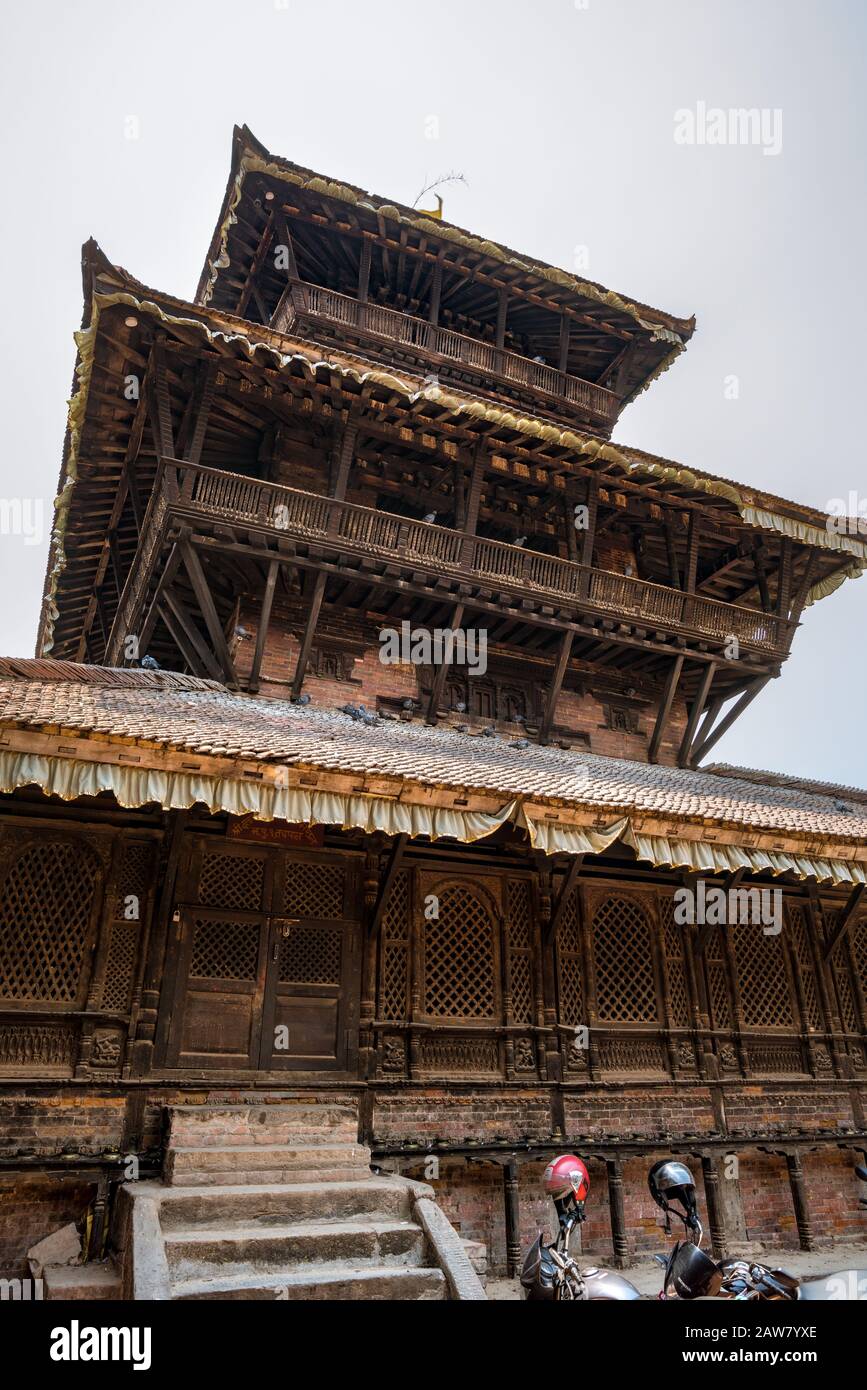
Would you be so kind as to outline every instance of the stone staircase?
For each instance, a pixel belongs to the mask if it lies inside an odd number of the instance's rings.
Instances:
[[[254,1102],[248,1105],[171,1107],[163,1181],[126,1184],[119,1244],[123,1250],[124,1297],[149,1299],[424,1300],[486,1297],[456,1233],[436,1205],[431,1188],[397,1177],[377,1177],[370,1170],[370,1151],[357,1143],[357,1117],[349,1106],[327,1104]]]

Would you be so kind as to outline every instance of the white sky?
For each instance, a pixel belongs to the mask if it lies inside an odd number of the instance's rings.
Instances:
[[[834,497],[867,496],[862,425],[864,349],[867,4],[859,0],[475,0],[173,0],[5,0],[0,71],[5,207],[0,231],[4,284],[0,498],[43,499],[47,526],[58,473],[81,304],[79,246],[92,233],[108,255],[146,283],[189,299],[194,292],[228,174],[232,124],[245,122],[274,153],[409,203],[427,179],[454,168],[469,182],[446,190],[446,217],[479,233],[571,270],[578,246],[588,248],[590,277],[654,306],[699,319],[687,354],[623,415],[615,439],[824,508]],[[867,786],[867,732],[865,728],[867,581],[862,578],[808,611],[785,670],[713,752],[716,759]],[[0,654],[32,655],[47,546],[4,534],[0,538]],[[683,146],[674,142],[674,112],[707,107],[756,107],[782,111],[782,152],[769,158],[756,146]],[[725,378],[738,377],[739,399],[726,399]],[[124,138],[128,116],[138,117],[139,139]]]

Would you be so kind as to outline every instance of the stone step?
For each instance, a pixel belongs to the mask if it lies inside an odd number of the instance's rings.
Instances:
[[[440,1269],[408,1266],[368,1266],[357,1268],[339,1265],[307,1265],[302,1269],[266,1275],[253,1275],[248,1272],[205,1279],[194,1278],[175,1282],[172,1286],[173,1298],[182,1300],[234,1299],[280,1301],[375,1300],[444,1300],[447,1296],[446,1278]]]
[[[244,1145],[289,1145],[305,1143],[348,1144],[357,1143],[358,1120],[354,1111],[345,1107],[322,1105],[273,1104],[240,1106],[169,1106],[170,1123],[169,1148],[217,1148]]]
[[[165,1191],[160,1208],[160,1220],[164,1231],[203,1225],[220,1225],[240,1220],[246,1225],[289,1224],[296,1222],[324,1221],[376,1215],[406,1219],[411,1215],[412,1198],[405,1186],[392,1180],[369,1175],[358,1181],[301,1184],[294,1182],[280,1186],[253,1183],[199,1188],[178,1187]]]
[[[46,1266],[43,1275],[44,1287],[43,1298],[47,1301],[100,1301],[121,1299],[121,1281],[118,1272],[112,1263],[104,1262],[73,1266]]]
[[[180,1228],[164,1232],[165,1250],[172,1278],[178,1280],[211,1278],[230,1273],[242,1273],[245,1265],[250,1272],[261,1273],[276,1266],[283,1271],[294,1264],[342,1262],[380,1264],[387,1262],[420,1265],[425,1246],[425,1238],[420,1228],[412,1222],[389,1219],[362,1218],[352,1221],[295,1223],[260,1227],[233,1223],[204,1227]]]
[[[213,1148],[170,1147],[165,1155],[164,1178],[169,1185],[261,1181],[259,1174],[276,1172],[284,1176],[266,1181],[293,1181],[295,1173],[305,1181],[333,1182],[370,1174],[370,1150],[355,1143],[339,1144],[295,1143],[297,1144],[229,1145]]]

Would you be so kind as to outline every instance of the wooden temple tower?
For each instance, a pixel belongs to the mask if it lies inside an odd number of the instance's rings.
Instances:
[[[856,1158],[867,1147],[867,793],[707,763],[719,738],[784,667],[803,609],[867,566],[864,541],[830,531],[823,513],[610,441],[621,411],[685,350],[695,325],[269,154],[246,129],[235,131],[230,181],[195,299],[187,303],[141,285],[88,241],[83,254],[85,307],[36,659],[0,661],[0,1190],[0,1270],[13,1267],[27,1244],[91,1202],[102,1213],[131,1153],[147,1173],[159,1163],[164,1106],[253,1093],[339,1097],[354,1106],[377,1161],[419,1176],[434,1156],[441,1203],[465,1236],[486,1242],[492,1267],[506,1267],[545,1212],[537,1176],[552,1153],[572,1148],[591,1162],[590,1247],[621,1262],[655,1242],[643,1174],[656,1156],[675,1149],[701,1170],[717,1248],[745,1239],[805,1246],[858,1233]],[[782,926],[678,924],[674,893],[698,886],[779,891]],[[417,635],[459,631],[473,638],[482,663],[436,661]],[[387,632],[406,639],[398,660],[382,660]]]

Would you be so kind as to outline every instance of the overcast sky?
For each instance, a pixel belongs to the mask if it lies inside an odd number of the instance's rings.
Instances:
[[[19,535],[0,535],[0,655],[32,655],[81,305],[80,245],[93,234],[109,257],[152,286],[191,299],[219,208],[228,170],[232,125],[245,122],[272,152],[410,204],[426,180],[455,169],[468,181],[445,190],[445,216],[487,237],[592,278],[654,306],[698,318],[698,330],[685,356],[623,415],[614,436],[620,441],[823,508],[834,498],[867,493],[863,435],[867,129],[866,0],[363,0],[42,0],[5,0],[0,61],[4,184],[1,499],[43,499],[47,532],[38,545]],[[715,759],[866,786],[867,577],[809,609],[785,669],[713,752]],[[767,122],[756,143],[699,144],[704,109],[757,108]],[[692,112],[696,141],[678,141],[689,129],[682,112]]]

